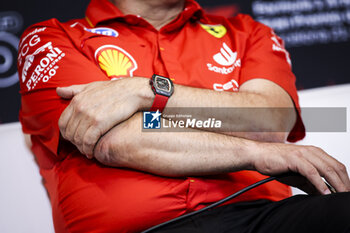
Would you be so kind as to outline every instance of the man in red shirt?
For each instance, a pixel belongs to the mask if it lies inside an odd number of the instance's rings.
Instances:
[[[284,144],[285,140],[296,141],[304,137],[304,127],[297,110],[299,106],[288,52],[284,48],[283,43],[271,29],[242,14],[229,19],[207,15],[194,0],[172,0],[152,1],[130,0],[92,0],[87,10],[85,18],[62,23],[54,19],[36,24],[26,30],[19,45],[18,66],[22,98],[20,117],[24,132],[31,135],[32,149],[36,156],[52,203],[56,232],[138,232],[165,221],[202,208],[270,175],[275,175],[293,171],[306,177],[303,189],[309,192],[331,193],[321,178],[325,178],[338,192],[349,192],[350,182],[345,167],[319,148]],[[327,214],[315,216],[305,224],[305,217],[319,205],[326,211],[336,208],[337,219],[330,231],[347,229],[344,219],[348,216],[343,201],[349,202],[349,193],[312,197],[291,198],[290,187],[278,182],[270,182],[244,194],[207,214],[171,227],[180,232],[208,231],[217,232],[257,230],[261,232],[312,231],[326,227],[312,223],[328,221]],[[223,118],[230,127],[229,132],[216,132],[210,129],[202,130],[196,127],[189,132],[143,132],[141,128],[142,111],[152,109],[170,113],[171,107],[234,108],[238,110],[217,117],[214,112],[199,111],[194,117],[200,119]],[[238,108],[263,108],[274,109],[260,114],[245,113]],[[329,207],[325,203],[336,203]]]

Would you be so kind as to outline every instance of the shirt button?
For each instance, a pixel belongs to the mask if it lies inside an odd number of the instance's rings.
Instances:
[[[194,179],[190,179],[190,182],[193,183],[196,181]]]

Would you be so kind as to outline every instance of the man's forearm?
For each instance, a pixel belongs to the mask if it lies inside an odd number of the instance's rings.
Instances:
[[[334,186],[337,192],[343,192],[350,191],[350,182],[345,166],[334,159],[320,148],[309,146],[300,146],[282,143],[270,143],[256,142],[245,139],[209,132],[198,131],[178,133],[174,132],[162,133],[141,132],[141,114],[137,113],[128,120],[118,125],[101,138],[96,147],[94,157],[106,165],[116,167],[127,167],[159,175],[173,177],[218,174],[243,170],[255,170],[266,175],[276,175],[289,172],[299,173],[308,179],[306,183],[291,179],[286,180],[287,184],[296,186],[307,192],[312,192],[317,188],[318,192],[326,194],[330,192],[321,177],[325,178],[330,184]]]
[[[223,173],[247,169],[252,169],[250,154],[254,146],[254,142],[247,140],[210,132],[205,132],[194,129],[189,132],[162,132],[158,133],[148,132],[142,132],[140,124],[142,114],[136,113],[133,117],[114,128],[104,136],[100,140],[95,149],[94,157],[104,164],[115,167],[127,167],[148,172],[155,174],[167,176],[180,176],[203,175]]]
[[[296,114],[293,103],[287,93],[278,86],[269,81],[259,79],[251,82],[242,86],[239,92],[219,92],[207,89],[196,88],[178,85],[175,85],[175,92],[169,99],[163,115],[175,115],[180,113],[178,108],[190,108],[189,113],[194,118],[202,120],[213,118],[221,120],[223,124],[220,132],[228,135],[241,137],[255,140],[264,141],[283,142],[294,125],[296,118]],[[148,87],[141,90],[145,96],[144,101],[144,109],[148,109],[153,101],[154,95]],[[231,108],[233,111],[210,111],[210,108]],[[209,131],[213,129],[205,129]]]

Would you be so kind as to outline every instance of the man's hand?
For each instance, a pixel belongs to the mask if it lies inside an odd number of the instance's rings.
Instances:
[[[289,172],[299,173],[307,179],[306,182],[301,182],[302,180],[297,177],[292,177],[289,179],[283,181],[288,184],[300,188],[309,193],[312,188],[308,187],[308,183],[311,183],[321,194],[329,194],[330,191],[324,182],[321,177],[323,177],[335,188],[337,192],[350,192],[350,181],[345,166],[334,158],[329,155],[320,148],[312,146],[301,146],[289,144],[275,143],[258,143],[256,158],[253,159],[254,169],[263,174],[272,176]]]
[[[132,116],[136,112],[144,108],[145,98],[142,91],[151,92],[147,79],[143,78],[125,78],[120,80],[94,82],[88,84],[57,88],[57,94],[61,97],[67,99],[71,99],[71,102],[62,114],[59,120],[59,125],[60,131],[63,137],[76,145],[80,152],[91,158],[93,153],[94,147],[100,137],[116,125]]]

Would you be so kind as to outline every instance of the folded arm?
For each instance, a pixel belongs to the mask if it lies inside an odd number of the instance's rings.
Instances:
[[[169,99],[165,113],[171,114],[172,108],[179,107],[198,107],[237,108],[233,111],[216,115],[215,111],[198,111],[193,117],[199,119],[220,118],[225,126],[229,127],[230,131],[221,133],[256,140],[265,141],[284,142],[296,119],[296,114],[292,100],[282,88],[268,80],[256,79],[247,82],[242,85],[240,91],[236,93],[230,92],[218,92],[211,90],[176,85],[174,95]],[[136,112],[150,108],[154,99],[154,95],[146,78],[136,78],[99,82],[83,85],[77,85],[57,89],[57,93],[64,98],[73,99],[61,116],[59,122],[60,130],[64,138],[74,143],[83,154],[92,155],[93,149],[99,138],[116,125],[126,120]],[[242,111],[243,108],[269,108],[262,114],[252,114],[252,111]],[[280,108],[289,109],[287,111]]]
[[[104,164],[115,167],[127,167],[152,173],[165,176],[175,176],[204,175],[222,173],[252,168],[248,151],[253,142],[225,135],[191,129],[186,132],[144,132],[140,123],[142,119],[142,113],[137,113],[128,120],[120,124],[115,127],[100,139],[94,151],[94,157]]]
[[[118,125],[101,138],[95,149],[94,157],[105,165],[116,167],[126,167],[165,176],[190,176],[218,174],[243,170],[255,170],[266,175],[276,175],[288,172],[298,173],[307,178],[320,193],[325,193],[329,191],[321,177],[323,177],[336,188],[338,192],[350,191],[350,183],[345,166],[319,148],[310,146],[302,146],[280,143],[265,143],[209,132],[199,131],[194,129],[190,132],[163,132],[159,133],[143,132],[140,124],[142,113],[137,113],[128,120]],[[295,185],[292,181],[291,185]]]
[[[194,111],[198,115],[193,117],[205,120],[212,117],[221,119],[223,123],[223,129],[227,128],[230,130],[222,133],[226,134],[261,141],[284,142],[296,121],[296,113],[293,102],[288,93],[275,83],[265,79],[253,79],[242,84],[238,92],[219,92],[206,89],[202,89],[183,86],[178,86],[174,94],[169,100],[164,114],[176,114],[176,108],[182,107],[219,108],[231,108],[232,111],[222,112],[224,111]]]

